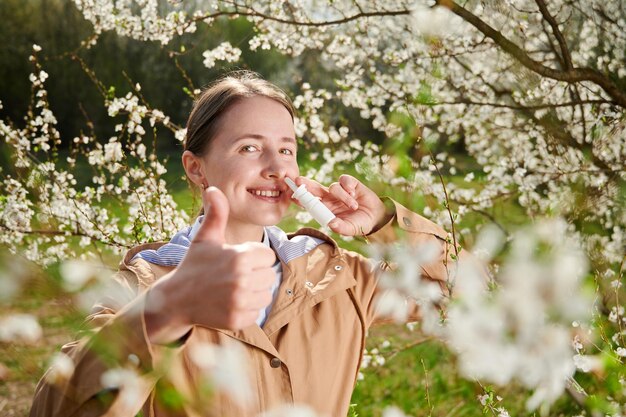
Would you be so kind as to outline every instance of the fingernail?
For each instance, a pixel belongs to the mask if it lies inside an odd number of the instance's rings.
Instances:
[[[358,204],[357,202],[353,202],[350,207],[354,210],[357,210],[358,208]]]

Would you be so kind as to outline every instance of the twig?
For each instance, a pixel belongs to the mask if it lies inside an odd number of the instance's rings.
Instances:
[[[578,406],[590,412],[592,417],[602,417],[603,413],[597,410],[592,409],[591,410],[587,404],[588,395],[582,387],[577,383],[573,377],[569,377],[566,382],[567,382],[565,389],[567,393],[574,401]]]
[[[550,25],[561,50],[561,55],[565,69],[569,70],[573,69],[571,54],[570,53],[563,35],[558,26],[558,24],[555,19],[550,13],[546,5],[543,0],[535,0],[535,1],[539,8],[541,13],[544,18]]]
[[[430,400],[429,389],[428,372],[425,366],[425,364],[423,358],[420,358],[421,363],[425,374],[425,379],[426,399],[429,410],[428,416],[432,416],[432,413],[434,408],[431,404]]]
[[[458,261],[458,249],[456,237],[455,223],[453,215],[450,208],[450,200],[445,183],[443,176],[438,168],[437,163],[431,151],[429,149],[428,151],[431,157],[431,160],[435,168],[443,188],[445,199],[445,207],[448,213],[451,223],[451,230],[453,242],[453,247],[455,256],[455,260]],[[446,271],[448,274],[448,278],[450,278],[448,269],[447,260],[445,263]],[[450,296],[452,292],[452,290],[449,286]],[[454,283],[447,283],[453,286]]]

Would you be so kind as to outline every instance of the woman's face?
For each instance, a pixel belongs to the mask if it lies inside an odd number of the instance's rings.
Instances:
[[[281,220],[292,201],[290,197],[292,193],[284,181],[286,177],[295,178],[300,174],[296,159],[297,145],[293,123],[290,113],[281,103],[265,97],[252,97],[241,100],[228,109],[221,117],[216,134],[202,159],[202,168],[208,184],[218,187],[226,196],[230,204],[229,225],[275,225]]]

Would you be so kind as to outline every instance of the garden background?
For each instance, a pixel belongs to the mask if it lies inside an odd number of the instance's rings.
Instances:
[[[0,3],[0,376],[0,416],[26,416],[36,383],[48,366],[57,366],[59,379],[72,369],[55,351],[75,337],[93,300],[106,291],[107,281],[125,249],[137,243],[164,240],[189,223],[199,208],[199,198],[190,191],[180,164],[184,126],[194,98],[203,87],[230,69],[251,69],[285,89],[296,103],[300,172],[327,185],[345,172],[356,176],[381,195],[388,195],[448,229],[453,247],[471,251],[488,266],[493,278],[487,295],[465,290],[444,315],[420,324],[380,326],[372,331],[350,410],[353,416],[415,416],[622,415],[626,414],[625,321],[623,304],[626,153],[626,4],[621,1],[520,0],[494,1],[302,1],[4,0]],[[419,260],[404,248],[387,248],[399,271],[383,281],[396,301],[411,295],[426,311],[433,300],[424,297],[419,282]],[[288,231],[314,222],[294,207],[282,225]],[[365,239],[336,239],[344,246],[373,256]]]

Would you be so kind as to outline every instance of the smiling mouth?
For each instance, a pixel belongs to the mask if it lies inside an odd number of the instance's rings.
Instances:
[[[275,198],[279,197],[281,195],[281,191],[275,190],[249,190],[247,191],[256,196],[270,197]]]
[[[282,191],[276,190],[262,190],[248,189],[247,191],[251,194],[256,198],[267,202],[278,203],[281,199]]]

